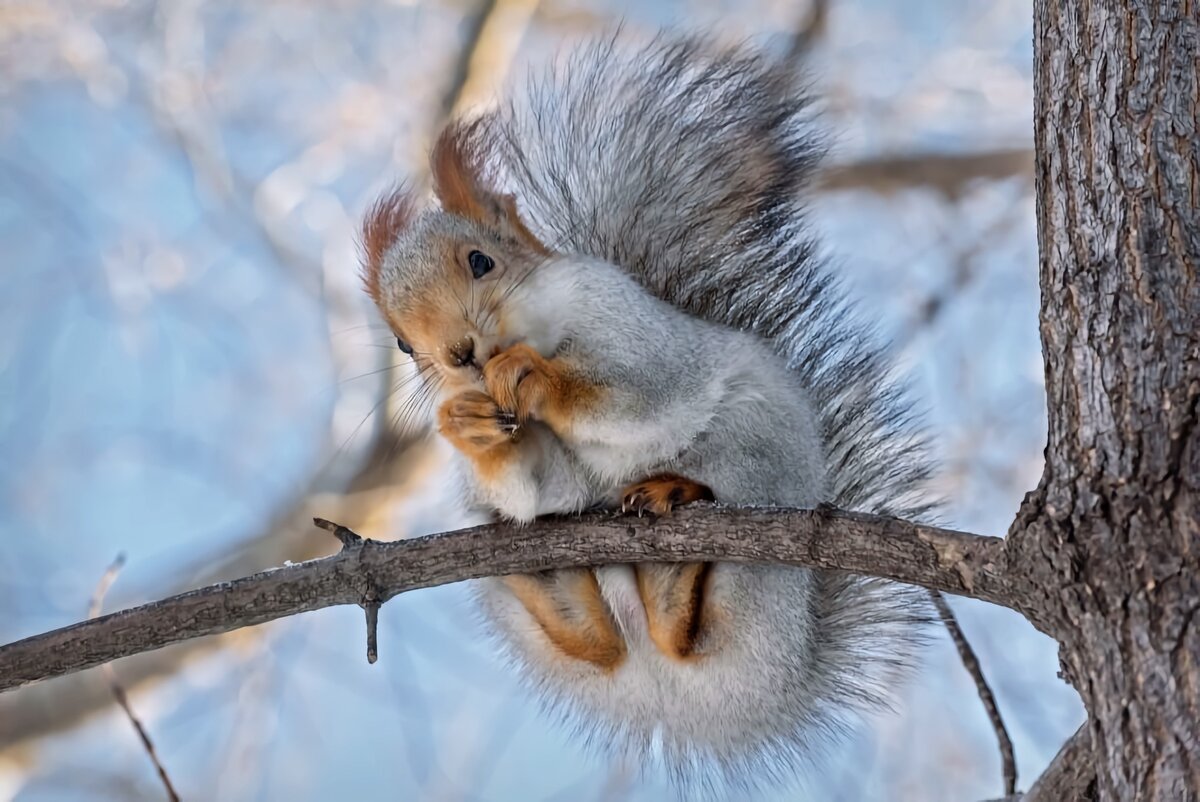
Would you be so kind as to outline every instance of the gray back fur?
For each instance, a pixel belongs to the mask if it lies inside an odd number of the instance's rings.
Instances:
[[[661,37],[643,48],[627,48],[614,36],[573,55],[565,65],[532,79],[526,94],[491,117],[476,130],[497,180],[515,193],[533,227],[555,251],[591,255],[621,266],[656,295],[696,316],[755,333],[771,341],[808,388],[821,417],[833,503],[839,507],[911,518],[927,517],[932,507],[920,491],[930,474],[930,459],[903,389],[865,323],[850,311],[835,276],[824,262],[806,224],[805,195],[825,148],[812,120],[811,101],[793,70],[747,48],[717,48],[707,39]]]

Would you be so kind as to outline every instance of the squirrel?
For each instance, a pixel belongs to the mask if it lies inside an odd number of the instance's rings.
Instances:
[[[921,519],[931,511],[921,489],[932,467],[904,388],[864,325],[857,322],[806,223],[805,194],[825,147],[795,71],[747,45],[725,46],[702,36],[661,35],[643,46],[604,37],[531,81],[526,91],[479,118],[449,122],[431,149],[432,206],[402,186],[381,196],[363,223],[363,284],[437,404],[436,431],[454,447],[469,502],[513,522],[600,507],[662,515],[688,502],[842,508]],[[579,720],[592,739],[663,764],[680,783],[781,777],[859,714],[888,705],[889,693],[914,663],[929,614],[924,592],[881,580],[780,565],[686,563],[619,565],[482,579],[481,606],[511,654],[546,700]]]

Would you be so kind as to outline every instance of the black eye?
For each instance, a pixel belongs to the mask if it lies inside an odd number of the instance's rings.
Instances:
[[[478,279],[489,272],[494,268],[494,263],[491,258],[479,251],[471,251],[468,255],[468,262],[474,277]]]
[[[412,355],[413,351],[412,346],[407,343],[403,340],[401,338],[397,337],[396,341],[399,348],[402,352],[408,355]]]

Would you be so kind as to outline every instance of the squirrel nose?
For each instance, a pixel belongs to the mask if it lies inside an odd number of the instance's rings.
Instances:
[[[473,363],[474,359],[474,341],[469,337],[449,346],[449,354],[454,364],[460,367],[466,366]]]

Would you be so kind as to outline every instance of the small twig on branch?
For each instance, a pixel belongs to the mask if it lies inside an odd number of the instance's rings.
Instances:
[[[367,659],[369,664],[374,664],[378,658],[377,634],[379,609],[381,605],[377,591],[369,579],[360,604],[365,612],[367,635]],[[361,548],[366,540],[346,527],[316,516],[312,521],[317,527],[333,533],[342,544],[343,550]]]
[[[146,729],[133,710],[124,687],[117,678],[113,666],[106,664],[102,669],[114,698],[135,730],[147,754],[155,768],[171,802],[179,802],[179,798],[164,766],[158,756],[154,745]],[[97,585],[89,604],[88,617],[93,619],[100,615],[105,596],[125,563],[125,554],[118,554],[111,565],[107,568]]]
[[[322,518],[313,518],[313,522],[317,527],[330,532],[342,543],[343,548],[351,548],[359,546],[363,543],[363,538],[345,526],[337,524]]]
[[[378,626],[378,616],[381,605],[374,590],[369,588],[364,597],[364,601],[361,605],[365,612],[367,632],[367,659],[369,664],[374,664],[378,658],[377,632]]]
[[[193,638],[220,633],[334,605],[363,604],[365,587],[375,588],[379,604],[402,592],[481,577],[615,563],[709,561],[776,563],[844,571],[906,582],[1022,609],[1027,590],[1006,571],[1005,541],[880,516],[823,509],[735,508],[698,505],[659,519],[637,519],[610,513],[541,519],[525,527],[491,524],[453,533],[385,543],[370,540],[326,558],[284,567],[190,592],[39,635],[0,648],[0,692]]]
[[[959,653],[962,663],[974,681],[979,695],[996,735],[1000,752],[1005,795],[1016,794],[1017,770],[1012,742],[999,710],[995,697],[983,674],[978,658],[962,630],[953,611],[942,594],[935,591],[930,594],[940,617],[951,637]]]

